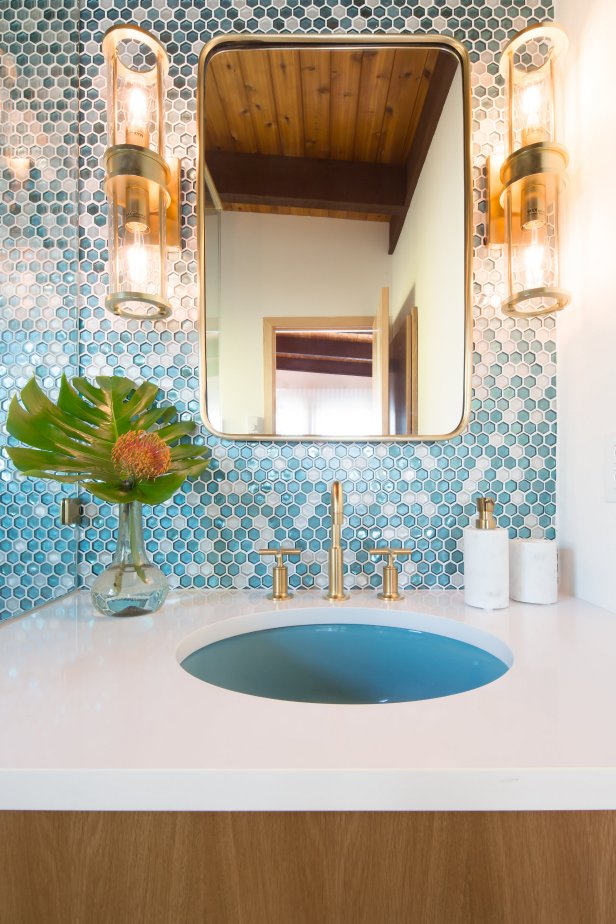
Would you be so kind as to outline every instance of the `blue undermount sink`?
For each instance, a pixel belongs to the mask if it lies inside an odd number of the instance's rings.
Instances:
[[[318,615],[321,620],[332,613],[320,609],[289,612],[296,624],[246,631],[213,640],[180,658],[181,667],[198,679],[228,690],[273,699],[315,703],[344,704],[396,703],[436,698],[464,692],[489,684],[507,672],[513,659],[508,647],[494,636],[442,618],[405,614],[408,625],[374,625],[378,610],[343,609],[344,621],[309,622],[301,617]],[[261,614],[260,621],[267,626],[267,614]]]

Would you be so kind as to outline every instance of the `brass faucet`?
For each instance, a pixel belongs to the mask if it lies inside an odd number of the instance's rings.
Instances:
[[[328,588],[324,598],[329,600],[338,601],[348,599],[349,595],[344,591],[344,573],[343,552],[341,542],[341,533],[343,522],[343,508],[344,500],[342,486],[337,480],[332,483],[331,500],[331,544],[328,554]]]

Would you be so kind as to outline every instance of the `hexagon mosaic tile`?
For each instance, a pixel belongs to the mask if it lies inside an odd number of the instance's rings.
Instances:
[[[198,369],[195,180],[195,137],[197,60],[203,43],[220,32],[433,32],[453,35],[467,44],[472,61],[475,222],[474,299],[475,328],[473,417],[467,434],[445,444],[262,444],[225,442],[202,432],[213,453],[213,468],[164,508],[149,512],[149,549],[176,586],[271,586],[267,569],[254,550],[265,543],[288,542],[305,547],[301,562],[289,566],[294,587],[323,585],[329,518],[329,485],[339,477],[346,489],[346,557],[352,587],[376,586],[381,565],[368,557],[366,547],[380,541],[415,545],[412,560],[403,564],[403,583],[419,586],[460,587],[462,580],[461,536],[479,492],[495,492],[502,524],[515,536],[554,535],[556,414],[554,321],[513,322],[502,317],[495,306],[503,290],[502,263],[483,246],[485,207],[484,158],[503,137],[503,101],[497,64],[500,51],[510,36],[533,20],[551,18],[552,4],[543,0],[476,0],[470,3],[297,4],[276,0],[251,0],[243,3],[146,0],[136,9],[121,0],[101,4],[88,0],[83,8],[82,191],[81,205],[83,294],[82,311],[83,366],[87,374],[113,371],[156,378],[165,392],[189,413],[198,416]],[[105,88],[100,45],[102,34],[113,23],[132,19],[154,31],[167,48],[171,63],[168,103],[168,148],[189,164],[183,183],[183,253],[171,271],[170,287],[174,312],[171,322],[138,324],[111,319],[102,308],[105,291],[105,204],[101,193]],[[108,563],[114,520],[110,510],[88,504],[82,572],[85,579]]]
[[[21,1],[3,6],[0,22],[0,619],[26,611],[74,588],[77,579],[75,530],[58,526],[59,505],[63,490],[54,485],[35,483],[17,477],[2,450],[5,441],[4,420],[11,394],[34,373],[53,391],[63,370],[75,375],[78,368],[78,330],[76,294],[78,247],[77,204],[77,4],[71,1],[60,8],[51,0],[39,0],[36,5]],[[13,169],[13,157],[27,152],[32,162],[24,178]]]
[[[84,375],[119,373],[156,379],[167,396],[189,414],[198,417],[198,368],[195,156],[197,60],[202,45],[216,34],[238,32],[443,33],[464,41],[471,56],[473,103],[474,264],[474,342],[473,413],[468,432],[450,442],[415,444],[230,443],[201,431],[212,451],[213,467],[163,507],[147,510],[146,534],[150,552],[175,586],[222,587],[271,587],[271,582],[255,548],[273,542],[297,543],[306,549],[300,562],[289,565],[294,587],[323,586],[329,518],[329,487],[334,477],[343,480],[346,492],[345,554],[351,587],[377,586],[381,565],[368,557],[366,547],[378,541],[415,545],[412,560],[402,563],[402,585],[458,588],[463,582],[461,535],[473,513],[475,495],[489,491],[495,493],[502,523],[516,536],[554,536],[556,435],[554,319],[518,321],[503,318],[496,307],[503,290],[503,261],[485,248],[485,156],[503,140],[503,102],[498,67],[499,53],[510,36],[531,22],[552,17],[552,4],[546,0],[475,0],[469,3],[396,3],[375,5],[315,3],[303,6],[278,0],[201,2],[142,0],[138,8],[126,0],[88,0],[82,5],[80,220],[80,322],[81,368]],[[171,61],[167,119],[168,150],[185,159],[187,168],[182,181],[183,251],[170,273],[173,318],[165,322],[129,322],[110,317],[103,308],[106,286],[106,207],[102,186],[102,159],[106,144],[102,36],[110,24],[134,20],[155,32],[165,45]],[[106,505],[86,503],[80,573],[85,582],[109,563],[116,523],[114,512]]]

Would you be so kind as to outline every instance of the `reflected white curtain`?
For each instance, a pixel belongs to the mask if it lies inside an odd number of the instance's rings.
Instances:
[[[372,400],[371,387],[365,388],[277,388],[276,393],[276,430],[278,434],[291,435],[310,434],[328,436],[348,436],[378,432]]]

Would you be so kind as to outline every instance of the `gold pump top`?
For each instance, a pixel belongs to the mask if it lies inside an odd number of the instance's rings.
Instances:
[[[477,529],[493,530],[497,527],[496,521],[494,515],[494,508],[495,502],[493,498],[489,497],[481,497],[477,499],[477,507],[478,517],[475,524]]]

